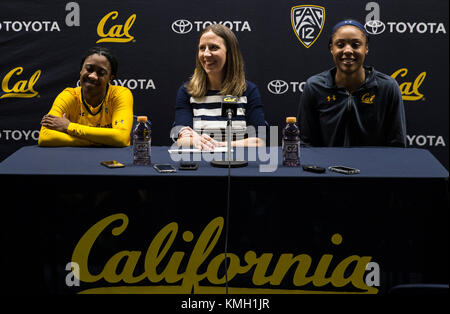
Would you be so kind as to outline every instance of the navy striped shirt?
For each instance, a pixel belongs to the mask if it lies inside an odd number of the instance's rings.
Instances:
[[[221,117],[221,104],[222,96],[218,94],[219,91],[209,90],[205,97],[196,98],[188,94],[184,83],[179,89],[177,94],[174,126],[178,126],[177,130],[184,126],[189,126],[197,132],[217,136],[219,133],[224,139],[224,133],[226,126],[226,117]],[[247,89],[239,99],[238,97],[237,116],[232,119],[232,132],[235,136],[242,137],[247,137],[247,125],[252,125],[256,130],[258,126],[265,126],[265,122],[263,108],[260,93],[256,85],[252,82],[246,81],[247,85]],[[256,136],[255,133],[250,136]]]

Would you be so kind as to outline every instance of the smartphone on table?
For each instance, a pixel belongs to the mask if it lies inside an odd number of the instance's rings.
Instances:
[[[154,167],[153,168],[160,173],[169,173],[176,172],[176,170],[172,165],[168,164],[156,164],[152,166]]]
[[[338,165],[336,166],[331,166],[328,168],[331,172],[332,171],[345,174],[359,174],[360,172],[360,170],[358,169],[345,166]]]
[[[198,168],[198,164],[195,162],[181,162],[179,165],[179,170],[197,170]]]
[[[108,161],[102,161],[101,164],[102,165],[108,168],[123,168],[125,165],[121,163],[116,161],[117,160],[112,160]]]

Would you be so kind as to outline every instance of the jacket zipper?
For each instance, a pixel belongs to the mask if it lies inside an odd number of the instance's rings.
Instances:
[[[347,91],[346,90],[346,94],[348,95],[347,107],[347,111],[351,111],[351,97],[352,97],[350,93]]]

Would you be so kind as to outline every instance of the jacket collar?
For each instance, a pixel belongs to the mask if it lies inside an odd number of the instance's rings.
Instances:
[[[365,81],[358,90],[360,89],[371,88],[377,86],[377,83],[375,77],[375,71],[374,67],[370,66],[363,66],[366,72],[366,76]],[[329,88],[340,89],[340,88],[336,86],[335,82],[335,78],[336,72],[337,71],[336,67],[334,67],[327,71],[326,76],[326,83]]]

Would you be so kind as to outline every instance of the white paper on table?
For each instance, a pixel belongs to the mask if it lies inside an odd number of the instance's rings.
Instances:
[[[168,149],[168,152],[171,153],[224,153],[228,152],[227,147],[218,147],[213,150],[202,150],[195,148],[186,148],[172,149]],[[231,149],[231,153],[232,152],[235,150]]]

